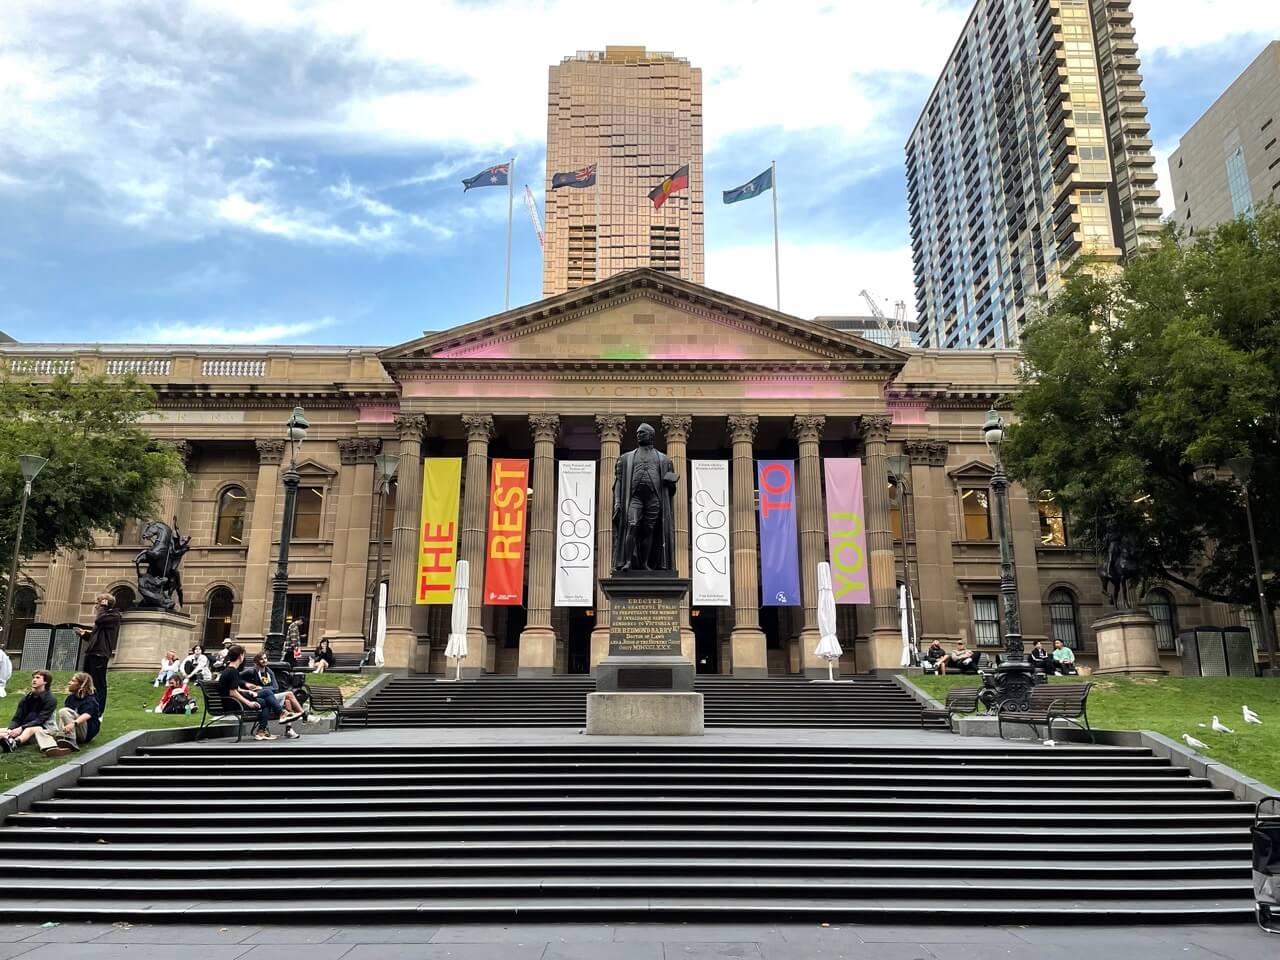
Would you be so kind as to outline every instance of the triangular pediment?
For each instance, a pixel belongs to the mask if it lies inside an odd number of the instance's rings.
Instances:
[[[847,333],[764,307],[652,270],[641,268],[586,287],[447,330],[429,333],[417,340],[384,351],[381,357],[391,367],[453,361],[529,364],[574,362],[597,363],[723,364],[752,363],[850,363],[893,371],[901,368],[908,355]]]
[[[972,460],[948,472],[948,476],[954,481],[960,482],[965,481],[975,481],[989,484],[991,478],[994,474],[994,468],[991,464],[976,460]]]

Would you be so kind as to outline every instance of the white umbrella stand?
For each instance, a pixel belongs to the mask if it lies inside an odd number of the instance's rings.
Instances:
[[[830,563],[822,562],[817,565],[818,581],[817,615],[820,638],[814,654],[827,660],[829,677],[827,682],[844,682],[834,680],[834,665],[842,656],[842,648],[837,639],[836,608],[830,567]]]
[[[456,565],[451,617],[451,627],[445,652],[446,658],[454,658],[456,665],[455,677],[451,681],[446,678],[445,682],[459,682],[462,662],[468,654],[467,636],[468,620],[469,561],[459,560]]]

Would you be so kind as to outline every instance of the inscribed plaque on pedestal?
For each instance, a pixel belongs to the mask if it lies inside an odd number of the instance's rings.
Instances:
[[[761,460],[757,462],[759,499],[761,578],[762,606],[795,606],[801,603],[795,487],[795,462],[790,460]]]
[[[560,607],[591,607],[594,602],[593,592],[595,557],[596,461],[560,461],[558,468],[558,490],[556,520],[556,540],[554,605]]]
[[[517,606],[523,603],[524,552],[527,534],[527,495],[529,476],[529,461],[522,459],[494,459],[492,463],[484,587],[484,604]]]
[[[728,502],[729,463],[723,460],[693,460],[691,464],[692,489],[691,494],[692,601],[695,606],[731,606],[730,545]]]
[[[423,463],[423,483],[416,595],[416,604],[433,605],[451,604],[455,570],[462,459],[458,458],[426,458]]]
[[[828,532],[834,596],[837,604],[869,604],[871,600],[868,575],[861,460],[856,458],[829,458],[824,460]]]

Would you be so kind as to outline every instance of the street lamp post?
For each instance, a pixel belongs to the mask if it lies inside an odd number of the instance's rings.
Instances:
[[[917,657],[919,653],[920,641],[915,604],[916,593],[911,570],[911,556],[912,528],[910,494],[908,478],[910,459],[908,455],[894,455],[886,458],[890,481],[897,487],[899,498],[899,507],[902,523],[903,563],[904,583],[906,595],[906,614],[909,641]]]
[[[994,459],[994,469],[990,485],[995,502],[1000,554],[1000,589],[1003,607],[1005,631],[1005,655],[993,672],[985,676],[983,698],[989,708],[1006,705],[1019,709],[1027,709],[1035,682],[1035,669],[1026,657],[1022,636],[1017,588],[1008,523],[1008,482],[1000,454],[1004,436],[1003,421],[992,407],[984,425],[984,440]]]
[[[378,483],[379,496],[376,526],[376,539],[377,545],[376,568],[369,633],[366,639],[366,649],[371,649],[375,646],[380,617],[380,600],[384,553],[384,524],[386,499],[389,494],[391,482],[397,473],[400,457],[393,454],[378,454],[374,459]]]
[[[19,515],[5,601],[3,619],[0,623],[0,650],[8,645],[14,597],[17,587],[18,569],[26,511],[33,481],[47,463],[47,459],[32,455],[23,455],[18,458],[24,481]]]
[[[289,578],[288,573],[289,550],[296,507],[296,500],[300,476],[297,471],[297,455],[310,424],[300,406],[296,406],[286,425],[286,438],[290,445],[290,463],[282,478],[285,491],[284,508],[277,567],[272,580],[272,600],[269,630],[265,642],[265,652],[270,660],[277,661],[283,657],[285,619]]]
[[[1264,644],[1268,657],[1270,670],[1275,670],[1280,666],[1276,659],[1276,644],[1272,629],[1272,623],[1269,606],[1266,598],[1262,567],[1252,514],[1250,480],[1254,461],[1249,457],[1238,457],[1227,461],[1225,465],[1240,484],[1243,490],[1247,524],[1259,602],[1259,616],[1262,623]]]

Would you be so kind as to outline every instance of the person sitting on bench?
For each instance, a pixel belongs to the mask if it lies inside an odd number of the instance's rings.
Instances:
[[[224,699],[234,700],[246,711],[259,711],[254,736],[256,740],[268,741],[279,739],[269,731],[269,721],[281,716],[282,708],[274,694],[244,680],[240,672],[245,656],[245,649],[236,643],[227,648],[223,669],[218,680],[218,690]]]
[[[1059,639],[1054,641],[1054,649],[1052,655],[1054,663],[1054,672],[1060,675],[1073,675],[1077,673],[1074,652]]]
[[[53,718],[56,707],[56,701],[50,689],[53,679],[52,674],[44,670],[37,670],[32,674],[31,689],[19,702],[9,728],[0,732],[0,749],[9,754],[19,747],[35,738],[38,732],[45,732],[56,737],[56,722]]]
[[[956,648],[940,662],[939,672],[944,675],[948,672],[974,674],[978,673],[978,656],[968,649],[965,641],[961,640],[956,643]]]
[[[251,685],[256,683],[262,691],[267,691],[275,695],[283,709],[280,719],[283,725],[287,739],[298,739],[300,736],[292,725],[293,720],[304,717],[305,711],[292,690],[281,690],[277,676],[270,667],[265,652],[260,652],[255,655],[253,667],[242,671],[242,678]]]

